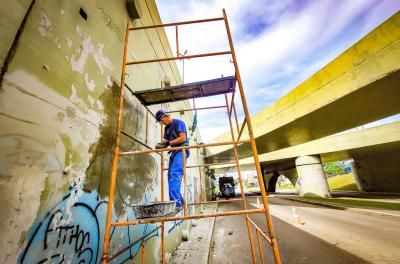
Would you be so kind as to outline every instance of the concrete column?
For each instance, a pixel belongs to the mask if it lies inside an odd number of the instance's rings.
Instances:
[[[271,192],[276,192],[276,183],[279,176],[279,174],[278,172],[268,173],[262,168],[262,172],[264,183],[265,188],[266,192],[270,193]]]
[[[354,165],[356,173],[355,178],[360,190],[367,192],[379,192],[400,193],[400,177],[399,179],[400,171],[400,148],[391,151],[387,151],[384,153],[372,153],[367,157],[358,157],[354,158]]]
[[[291,168],[293,169],[289,169],[284,171],[280,171],[280,174],[284,175],[287,179],[288,178],[293,185],[294,186],[296,186],[297,180],[298,177],[296,168]]]
[[[320,158],[321,157],[315,156],[304,156],[296,158],[295,163],[298,176],[296,184],[296,188],[300,196],[304,196],[311,195],[309,196],[331,197],[330,191],[328,186],[327,179],[324,172]]]
[[[357,167],[354,160],[353,161],[349,163],[351,164],[350,165],[352,170],[352,174],[354,178],[357,185],[358,190],[361,191],[365,191],[362,185],[362,182],[359,176],[357,171]]]

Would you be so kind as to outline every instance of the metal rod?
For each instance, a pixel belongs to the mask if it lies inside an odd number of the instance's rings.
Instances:
[[[240,184],[242,200],[242,203],[244,210],[247,210],[247,206],[245,197],[240,167],[239,163],[238,154],[236,146],[234,146],[234,154],[237,171]],[[249,222],[248,222],[246,218],[246,223],[249,239],[252,257],[252,259],[254,264],[256,263],[256,259],[254,245]],[[233,141],[234,139],[234,132],[232,123],[231,116],[228,116],[229,123],[230,127],[231,137]],[[228,97],[226,93],[225,96],[226,108],[229,109]]]
[[[256,230],[258,230],[267,241],[270,245],[272,243],[270,238],[266,235],[264,231],[262,231],[254,221],[248,216],[247,217],[248,221],[254,226]]]
[[[219,17],[217,18],[213,18],[197,20],[186,21],[171,23],[162,24],[145,26],[139,27],[132,27],[128,29],[133,31],[136,30],[140,30],[153,28],[166,27],[172,26],[183,25],[208,22],[223,20],[225,19],[223,17]]]
[[[188,215],[187,200],[186,202],[187,197],[186,193],[187,189],[186,183],[187,179],[186,171],[186,159],[187,155],[186,154],[186,150],[182,150],[183,158],[183,185],[184,192],[183,197],[184,195],[184,205],[183,203],[184,211],[184,215],[186,216]]]
[[[146,134],[145,143],[148,144],[148,125],[149,125],[148,123],[149,119],[148,121],[149,112],[147,109],[146,114],[146,130],[145,128]]]
[[[125,131],[123,130],[121,130],[121,134],[122,134],[128,137],[138,143],[144,146],[149,149],[153,149],[153,148],[146,144],[142,142],[138,139],[134,137]],[[159,154],[161,152],[155,152]]]
[[[153,117],[153,118],[157,118],[155,116],[149,108],[145,105],[143,105],[147,110]],[[134,92],[126,83],[124,84],[126,88],[130,91],[133,96]]]
[[[160,156],[161,166],[161,201],[164,201],[164,155],[162,151],[161,153],[161,158]],[[163,137],[162,134],[162,124],[160,127],[161,132],[160,130],[161,139],[161,141]]]
[[[234,102],[233,100],[232,103],[234,114],[236,125],[237,131],[239,135],[239,126],[237,114],[236,109]]]
[[[199,168],[203,167],[207,167],[221,165],[233,164],[236,162],[226,162],[222,163],[213,163],[207,164],[191,165],[190,165],[185,168],[195,168],[199,167]],[[164,170],[168,170],[170,168],[164,168]]]
[[[259,232],[257,228],[256,231],[256,237],[258,245],[258,247],[261,259],[261,263],[263,264],[265,263],[264,261],[264,257],[262,249],[260,242],[259,236]]]
[[[176,42],[176,56],[179,56],[180,52],[179,54],[179,44],[178,29],[178,25],[175,25]]]
[[[112,256],[108,257],[108,259],[106,260],[110,261],[114,259],[115,258],[120,255],[127,250],[141,241],[142,241],[147,237],[159,229],[160,229],[161,226],[158,226],[151,231],[147,233],[143,236],[139,238],[125,247],[120,250]]]
[[[238,135],[237,140],[240,140],[240,138],[244,130],[244,128],[246,124],[246,119],[244,119],[242,123],[241,128]]]
[[[142,248],[142,252],[141,250],[142,254],[142,259],[141,257],[142,262],[140,263],[144,264],[145,263],[144,259],[145,261],[144,257],[145,249],[145,244],[143,239],[141,244]]]
[[[131,155],[136,154],[149,153],[158,152],[171,151],[187,149],[200,148],[208,147],[212,147],[228,145],[235,145],[245,143],[250,143],[250,140],[240,140],[242,141],[238,141],[214,143],[198,145],[183,146],[179,147],[174,147],[158,149],[141,150],[137,151],[121,152],[120,151],[120,156]]]
[[[149,63],[167,61],[173,60],[188,59],[204,57],[215,56],[222,55],[226,55],[231,54],[230,51],[223,51],[221,52],[205,53],[201,54],[197,54],[184,56],[168,57],[164,58],[150,59],[139,61],[135,61],[127,62],[126,65],[132,65]]]
[[[165,259],[165,245],[164,228],[165,230],[164,222],[162,222],[161,225],[161,263],[164,264],[165,264],[166,260]],[[160,158],[161,164],[161,187],[160,185],[161,191],[161,201],[163,202],[165,198],[164,197],[164,155],[162,151],[161,154]],[[160,139],[162,142],[163,136],[163,126],[160,122]]]
[[[172,111],[167,112],[169,113],[183,112],[190,111],[204,110],[213,109],[222,108],[226,108],[226,106],[214,106],[210,107],[206,107],[198,108],[187,109]]]
[[[163,222],[174,221],[183,220],[194,219],[198,219],[214,217],[223,216],[230,216],[246,214],[264,213],[266,211],[262,208],[258,209],[242,210],[236,211],[232,211],[215,213],[203,214],[197,214],[185,216],[163,217],[153,218],[149,218],[137,220],[128,221],[124,222],[113,222],[111,226],[120,226],[133,225],[151,223]]]
[[[223,8],[223,14],[231,52],[232,52],[232,57],[235,68],[235,74],[239,85],[239,89],[247,123],[248,130],[251,142],[251,146],[256,167],[257,174],[260,187],[261,191],[262,198],[265,210],[265,216],[267,221],[268,229],[270,235],[275,261],[277,264],[281,263],[279,252],[276,239],[271,217],[269,211],[268,201],[267,198],[263,179],[262,178],[261,170],[256,146],[248,108],[245,96],[242,82],[238,65],[231,35],[228,21],[225,10]]]
[[[114,151],[112,163],[112,170],[110,178],[109,198],[107,207],[107,211],[105,228],[103,248],[102,263],[105,264],[108,262],[107,259],[110,241],[110,230],[111,226],[112,214],[114,199],[115,191],[116,179],[118,164],[119,149],[120,139],[120,133],[122,126],[122,122],[123,98],[125,85],[126,67],[127,50],[129,34],[129,21],[128,19],[125,35],[123,57],[122,68],[120,89],[119,100],[119,105],[117,119],[116,138]]]
[[[156,118],[154,113],[152,113],[152,112],[147,106],[143,105],[151,115],[155,120]]]
[[[241,198],[237,198],[239,199],[222,200],[215,201],[211,201],[199,202],[187,204],[190,206],[201,205],[205,204],[224,203],[228,203],[242,201],[243,199]]]
[[[233,89],[231,100],[231,102],[234,102],[234,98],[236,93],[236,88],[234,91]],[[228,110],[228,116],[231,116],[233,104],[231,104]],[[236,79],[236,74],[235,77]]]

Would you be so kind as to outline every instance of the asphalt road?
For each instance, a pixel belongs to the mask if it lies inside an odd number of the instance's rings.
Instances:
[[[270,198],[270,207],[279,247],[282,263],[330,263],[334,264],[343,263],[400,263],[400,217],[369,215],[348,211],[289,201],[277,198]],[[210,254],[210,263],[252,263],[250,247],[245,220],[244,216],[233,216],[231,217],[220,217],[216,218]],[[274,263],[272,252],[265,240],[261,238],[265,263]],[[241,210],[241,203],[219,204],[219,211]],[[254,220],[262,229],[266,231],[265,218],[263,214],[251,215]],[[305,225],[299,226],[293,226],[293,211],[292,206]],[[248,209],[254,209],[257,203],[257,197],[248,197]],[[255,233],[253,232],[257,257],[257,263],[261,263]]]

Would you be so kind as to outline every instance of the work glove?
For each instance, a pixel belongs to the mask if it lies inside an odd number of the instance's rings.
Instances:
[[[170,142],[168,140],[164,139],[164,140],[160,142],[155,145],[155,149],[159,149],[166,148],[170,145]]]

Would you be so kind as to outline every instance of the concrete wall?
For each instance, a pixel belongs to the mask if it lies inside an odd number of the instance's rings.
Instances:
[[[124,34],[128,17],[124,0],[107,1],[59,0],[36,0],[27,16],[30,1],[7,1],[1,1],[0,18],[2,23],[0,53],[2,68],[7,54],[11,54],[0,90],[0,203],[2,207],[0,215],[0,259],[1,263],[50,261],[66,261],[90,263],[98,263],[101,257],[113,146],[114,146],[119,83],[121,70]],[[135,217],[130,205],[160,200],[160,159],[156,153],[120,158],[113,221],[131,220]],[[135,90],[159,87],[162,80],[168,78],[173,86],[181,81],[175,63],[169,62],[129,67],[127,83]],[[171,53],[165,33],[159,30],[137,32],[130,37],[129,60],[165,56]],[[123,118],[124,130],[144,141],[145,135],[145,110],[135,97],[126,92]],[[111,254],[123,247],[158,225],[144,225],[116,228],[112,231]],[[133,21],[134,26],[161,23],[154,1],[140,0],[141,19]],[[146,242],[146,263],[160,263],[160,232],[156,232]],[[189,223],[173,222],[166,225],[167,249],[172,250],[180,243],[180,232]],[[194,193],[199,193],[198,171],[188,170],[188,200],[195,200]],[[159,125],[150,117],[149,145],[153,145],[160,137]],[[139,245],[136,245],[116,259],[119,264],[140,254]],[[143,148],[133,141],[122,137],[121,150],[133,150]],[[167,109],[175,110],[189,107],[188,101],[162,106]],[[202,163],[200,152],[193,151],[189,163]],[[180,117],[190,126],[192,120],[192,113],[187,112]],[[78,14],[81,8],[87,13],[87,22]],[[19,29],[21,33],[17,44],[12,45]],[[20,28],[21,22],[26,15],[25,27]],[[199,133],[195,132],[194,137],[201,141]]]
[[[400,142],[396,145],[390,145],[386,146],[384,145],[379,148],[373,150],[368,153],[364,153],[364,155],[354,155],[354,159],[353,174],[361,191],[372,192],[383,192],[400,193],[400,166],[399,168],[400,160]]]

